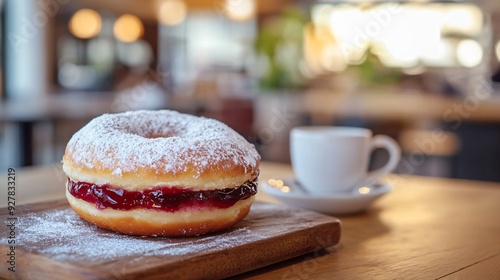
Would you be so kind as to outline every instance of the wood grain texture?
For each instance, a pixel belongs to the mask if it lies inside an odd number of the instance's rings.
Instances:
[[[500,279],[500,254],[495,255],[471,264],[456,271],[450,273],[437,279],[449,280],[460,279],[478,279],[479,276],[482,279]]]
[[[328,247],[338,243],[340,236],[340,223],[337,219],[309,211],[264,203],[255,203],[248,217],[227,231],[221,233],[191,238],[164,238],[128,237],[97,228],[91,228],[70,210],[66,201],[40,203],[22,207],[18,212],[19,226],[18,240],[22,243],[16,247],[16,273],[9,272],[3,260],[0,265],[0,278],[17,279],[208,279],[227,277]],[[92,240],[111,240],[111,246],[127,247],[133,244],[135,239],[140,244],[150,244],[154,241],[154,247],[133,248],[111,252],[113,248],[107,247],[103,244],[95,249],[103,252],[86,256],[81,254],[82,247],[81,243],[75,243],[74,237],[86,240],[92,245]],[[33,229],[37,229],[44,224],[55,234],[30,239]],[[4,238],[0,245],[0,254],[4,256],[8,251]],[[68,229],[57,228],[58,223],[62,226],[75,225],[74,232],[68,235]],[[0,220],[5,220],[7,216],[6,208],[0,210]],[[231,244],[223,244],[227,239]],[[73,250],[70,246],[80,246]],[[40,231],[40,235],[48,234]],[[73,251],[74,255],[66,255]],[[25,236],[23,241],[23,228]]]

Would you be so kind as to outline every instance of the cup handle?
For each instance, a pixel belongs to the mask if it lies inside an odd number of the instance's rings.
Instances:
[[[372,138],[371,144],[371,151],[377,148],[385,148],[389,153],[389,159],[387,163],[382,167],[378,169],[368,172],[365,177],[362,181],[355,186],[359,187],[370,185],[375,183],[381,177],[389,173],[396,168],[399,162],[401,155],[401,151],[399,146],[397,142],[392,138],[388,136],[384,135],[377,135]]]

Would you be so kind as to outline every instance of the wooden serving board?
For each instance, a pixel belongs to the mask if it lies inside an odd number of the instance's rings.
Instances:
[[[332,217],[305,210],[289,208],[281,205],[258,203],[254,204],[248,217],[229,230],[220,233],[187,238],[143,237],[126,236],[98,228],[82,220],[76,215],[65,201],[50,202],[28,205],[16,210],[17,219],[16,226],[15,273],[8,270],[9,239],[3,223],[9,216],[6,208],[0,209],[0,218],[2,225],[0,240],[0,278],[13,279],[210,279],[228,277],[331,246],[339,242],[341,230],[340,222]]]

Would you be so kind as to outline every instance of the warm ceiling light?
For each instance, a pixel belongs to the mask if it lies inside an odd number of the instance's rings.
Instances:
[[[172,26],[177,25],[181,23],[185,20],[187,13],[187,8],[185,2],[182,0],[165,0],[160,3],[159,8],[159,13],[158,15],[160,23],[165,25]]]
[[[226,14],[229,19],[236,21],[245,21],[250,19],[254,17],[256,12],[256,4],[255,0],[225,0],[224,9]]]
[[[468,39],[462,41],[458,44],[457,51],[457,58],[460,64],[466,67],[470,67],[470,68],[478,66],[481,62],[483,58],[483,50],[481,46],[478,42],[473,40]]]
[[[136,41],[141,38],[144,32],[144,28],[141,20],[136,16],[129,14],[124,14],[117,19],[114,25],[114,34],[117,39],[124,42],[132,42]]]
[[[83,39],[88,39],[93,37],[97,35],[101,30],[102,22],[100,15],[96,11],[89,9],[81,9],[74,14],[71,18],[69,22],[69,30],[75,37]]]

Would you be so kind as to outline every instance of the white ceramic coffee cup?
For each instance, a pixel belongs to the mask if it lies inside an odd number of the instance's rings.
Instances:
[[[372,131],[368,129],[348,127],[328,127],[310,126],[293,128],[290,135],[290,144],[292,165],[297,180],[308,192],[316,194],[322,194],[348,192],[360,187],[374,184],[381,177],[392,171],[397,165],[400,159],[400,149],[396,141],[387,135],[373,135]],[[385,148],[389,153],[389,161],[382,167],[372,171],[368,171],[370,155],[375,148]]]

